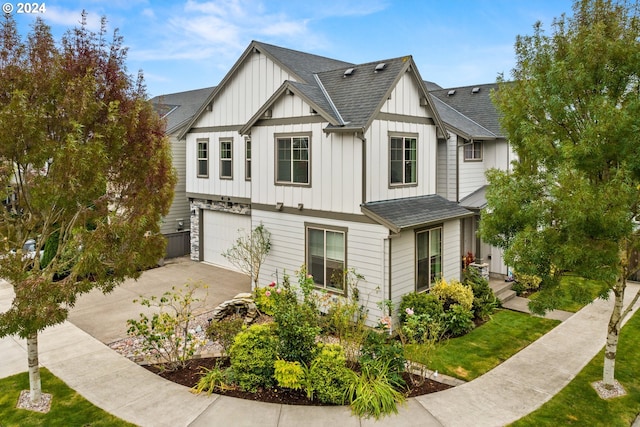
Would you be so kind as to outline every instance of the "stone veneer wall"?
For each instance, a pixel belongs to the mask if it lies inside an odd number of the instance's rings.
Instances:
[[[202,210],[207,210],[218,211],[237,214],[247,215],[251,215],[251,209],[249,204],[207,200],[201,199],[190,199],[190,232],[191,253],[190,256],[191,260],[200,261],[200,228],[201,214]]]

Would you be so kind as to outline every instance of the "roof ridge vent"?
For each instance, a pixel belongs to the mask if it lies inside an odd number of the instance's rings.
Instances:
[[[343,77],[351,76],[355,72],[355,68],[349,68],[344,71]]]
[[[472,94],[476,94],[480,92],[480,87],[474,87],[471,92]]]
[[[449,90],[447,93],[447,97],[448,95],[449,97],[455,95],[456,91],[455,89],[451,89],[453,90]]]
[[[377,64],[374,70],[375,74],[376,73],[385,69],[386,65],[386,63],[381,63]]]

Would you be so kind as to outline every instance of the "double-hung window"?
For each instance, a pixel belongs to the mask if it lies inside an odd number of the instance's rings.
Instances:
[[[473,141],[464,145],[464,161],[481,161],[483,158],[482,151],[483,145],[482,141]]]
[[[390,139],[390,186],[409,185],[417,184],[417,137],[393,136]]]
[[[251,139],[246,137],[245,142],[245,180],[250,181],[251,179]]]
[[[429,289],[442,276],[442,228],[439,227],[416,232],[416,257],[417,261],[416,270],[416,291],[421,291]]]
[[[310,184],[310,153],[309,136],[276,136],[276,183],[283,184],[299,184],[306,185]]]
[[[233,146],[232,140],[220,140],[220,178],[227,179],[233,179],[232,170],[233,166],[232,157]]]
[[[325,228],[321,226],[315,226],[308,225],[306,229],[307,259],[308,273],[312,275],[316,285],[324,289],[340,292],[345,292],[344,279],[346,252],[346,229],[341,229]]]
[[[208,173],[209,153],[208,149],[209,141],[208,139],[197,139],[197,177],[208,177]]]

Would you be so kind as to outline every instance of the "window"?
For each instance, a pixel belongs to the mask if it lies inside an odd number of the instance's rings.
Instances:
[[[482,148],[483,146],[482,141],[473,141],[464,145],[464,161],[482,161]]]
[[[197,177],[208,177],[208,139],[197,139]]]
[[[417,260],[416,273],[417,279],[416,290],[421,291],[429,289],[442,274],[442,227],[421,231],[416,234],[416,256]]]
[[[220,140],[220,178],[232,179],[232,140]]]
[[[277,137],[276,150],[277,148],[276,183],[305,184],[309,184],[309,136],[295,136],[293,137]]]
[[[391,137],[390,142],[390,185],[398,185],[417,184],[417,138],[413,137]]]
[[[313,227],[309,226],[307,229],[307,260],[308,272],[312,275],[317,286],[329,290],[345,292],[344,280],[345,260],[345,242],[346,230],[327,229],[319,227]]]
[[[246,140],[245,138],[245,179],[247,180],[251,180],[251,139],[247,138]]]

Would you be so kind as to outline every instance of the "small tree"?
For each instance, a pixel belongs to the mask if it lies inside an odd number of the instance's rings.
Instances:
[[[14,18],[6,13],[0,26],[0,188],[8,190],[11,202],[0,210],[0,275],[12,284],[15,295],[10,308],[0,315],[0,337],[15,334],[27,340],[31,402],[39,402],[42,394],[38,358],[38,332],[64,321],[79,295],[96,288],[107,293],[128,277],[138,277],[142,269],[156,263],[164,254],[165,241],[159,230],[160,217],[168,212],[176,182],[163,124],[148,101],[141,76],[136,81],[125,72],[126,49],[116,31],[111,44],[106,41],[106,19],[97,35],[87,29],[85,13],[80,27],[66,33],[59,46],[54,42],[49,27],[40,19],[36,20],[28,37],[22,42]],[[25,254],[21,249],[28,239],[36,239],[36,251]],[[42,263],[39,253],[46,246],[46,254]]]
[[[260,269],[271,249],[271,241],[270,243],[271,234],[262,223],[254,229],[251,233],[245,233],[238,238],[232,248],[221,254],[243,272],[251,277],[255,288],[259,287],[259,275]]]
[[[518,37],[516,44],[517,65],[513,72],[514,82],[501,82],[494,98],[502,115],[502,124],[519,159],[512,171],[490,171],[486,211],[481,222],[481,237],[489,243],[504,248],[506,261],[520,273],[536,275],[543,279],[541,297],[531,308],[539,313],[557,306],[558,283],[563,273],[572,272],[604,283],[601,294],[605,298],[613,292],[614,306],[609,320],[603,372],[603,383],[612,387],[619,332],[624,318],[631,310],[622,308],[627,278],[637,267],[630,264],[630,254],[640,248],[640,139],[638,124],[640,109],[640,15],[638,4],[624,1],[598,0],[575,1],[573,18],[562,17],[554,22],[553,36],[545,36],[538,22],[532,36]]]

